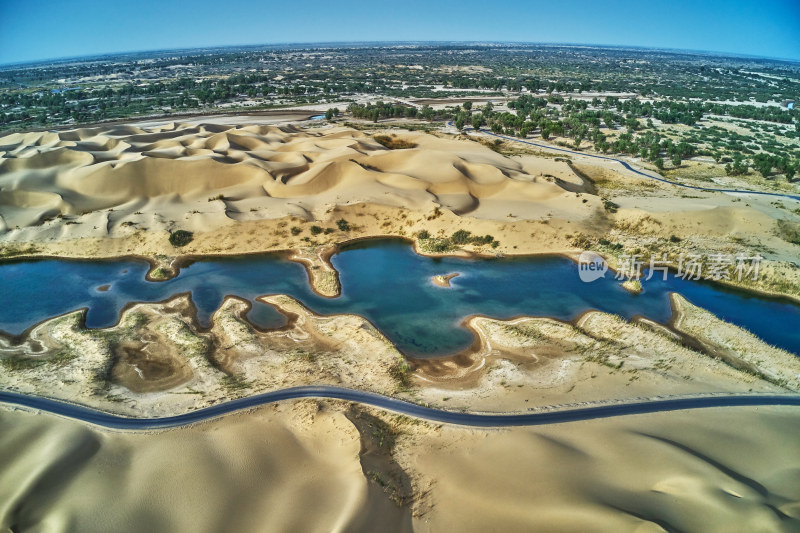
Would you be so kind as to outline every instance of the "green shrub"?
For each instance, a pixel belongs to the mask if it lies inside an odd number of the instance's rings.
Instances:
[[[610,213],[615,213],[618,211],[619,205],[607,199],[603,199],[603,204],[606,211]]]
[[[417,233],[418,240],[419,239],[429,239],[430,237],[430,233],[426,230],[422,230]]]
[[[290,229],[291,234],[294,236],[295,236],[299,235],[302,231],[302,229],[300,227],[294,226]]]
[[[318,235],[323,232],[323,228],[319,226],[315,225],[314,225],[310,227],[310,231],[312,235]]]
[[[454,244],[461,245],[466,244],[470,241],[470,237],[471,233],[469,231],[461,229],[463,230],[458,230],[451,235],[451,240]]]
[[[348,221],[342,218],[337,221],[337,226],[340,231],[350,231],[351,227]]]
[[[169,237],[169,241],[173,246],[177,247],[181,247],[186,245],[193,240],[193,233],[185,230],[178,230],[171,233]]]

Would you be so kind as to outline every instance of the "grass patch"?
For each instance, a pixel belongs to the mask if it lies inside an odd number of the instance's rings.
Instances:
[[[109,389],[111,378],[111,374],[117,358],[110,356],[103,362],[103,364],[93,370],[90,379],[91,382],[98,386],[99,389],[104,391]]]
[[[309,363],[315,363],[318,358],[318,354],[315,352],[310,352],[302,350],[297,349],[290,352],[289,356],[291,359],[303,361]]]
[[[536,328],[526,324],[519,324],[515,325],[511,324],[503,325],[503,330],[508,334],[514,337],[520,338],[525,338],[538,341],[546,341],[548,337]]]
[[[0,258],[7,258],[24,255],[31,255],[40,252],[39,248],[32,246],[23,247],[15,246],[4,246],[0,248]]]
[[[48,357],[32,357],[16,356],[0,359],[0,365],[8,371],[15,371],[33,369],[45,365],[53,366],[57,368],[63,367],[76,358],[78,354],[66,349],[62,349],[52,356]]]
[[[403,359],[399,360],[389,367],[389,374],[396,382],[400,390],[408,390],[411,386],[411,366]]]
[[[36,368],[46,363],[46,360],[42,359],[36,359],[24,357],[19,357],[15,356],[15,357],[0,359],[0,364],[5,369],[9,371],[18,371]]]
[[[154,280],[160,280],[162,281],[170,279],[170,272],[166,268],[162,267],[158,267],[150,272],[150,278]]]
[[[417,145],[414,143],[398,138],[394,135],[390,136],[386,135],[377,135],[373,137],[378,143],[385,147],[389,149],[406,149],[415,148]]]
[[[793,244],[800,245],[800,223],[794,222],[787,220],[777,220],[777,235],[785,241]]]
[[[426,239],[420,239],[419,244],[422,251],[433,253],[443,253],[454,249],[454,247],[450,240],[446,238],[430,238]]]
[[[245,379],[238,376],[232,375],[224,375],[221,380],[222,385],[224,386],[228,393],[232,393],[241,391],[250,388],[251,383]]]

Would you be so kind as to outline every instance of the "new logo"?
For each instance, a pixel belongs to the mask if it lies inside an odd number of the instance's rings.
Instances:
[[[582,282],[592,282],[600,278],[604,277],[609,267],[603,257],[591,251],[584,251],[579,255],[578,262],[579,276]]]

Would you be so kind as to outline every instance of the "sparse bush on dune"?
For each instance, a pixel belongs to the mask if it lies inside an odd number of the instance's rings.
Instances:
[[[415,148],[417,145],[414,143],[401,139],[394,137],[396,136],[380,135],[376,135],[374,138],[378,143],[389,149],[406,149]]]

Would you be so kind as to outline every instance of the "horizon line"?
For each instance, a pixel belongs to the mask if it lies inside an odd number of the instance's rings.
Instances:
[[[20,68],[59,63],[79,62],[102,58],[110,58],[141,54],[152,54],[189,51],[207,51],[233,49],[278,47],[303,48],[301,47],[325,48],[335,45],[339,46],[350,45],[413,45],[428,44],[439,45],[456,44],[489,45],[544,46],[558,46],[576,48],[581,47],[615,49],[648,50],[701,56],[703,55],[724,58],[736,58],[773,61],[800,64],[800,58],[776,57],[721,51],[676,48],[656,47],[639,45],[562,42],[508,41],[497,41],[409,40],[359,41],[341,40],[341,41],[295,42],[285,42],[204,46],[134,50],[115,52],[104,52],[84,55],[55,57],[26,61],[0,63],[0,69]]]

